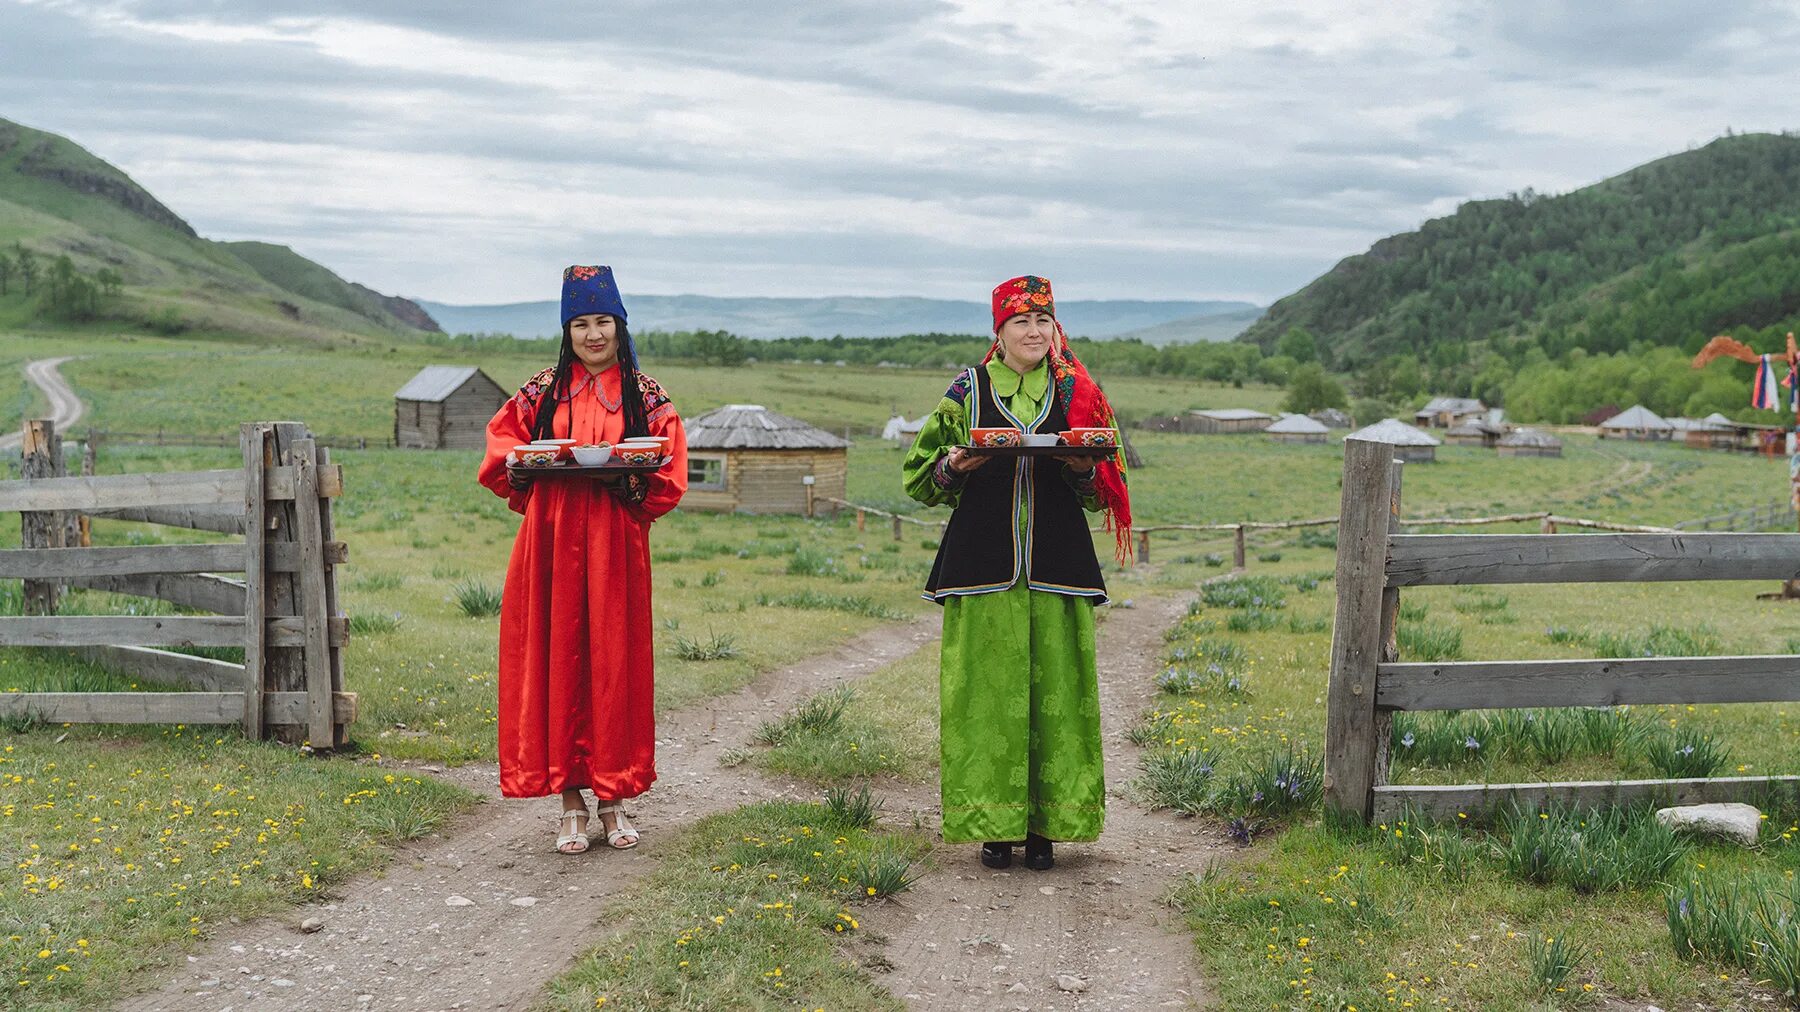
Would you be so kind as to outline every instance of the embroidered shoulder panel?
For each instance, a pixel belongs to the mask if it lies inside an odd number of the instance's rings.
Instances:
[[[643,398],[646,422],[653,424],[675,410],[670,399],[656,380],[644,373],[637,372],[637,385]]]
[[[520,389],[518,394],[525,402],[534,406],[549,389],[554,381],[555,373],[555,366],[543,370],[528,379]]]
[[[947,399],[966,406],[970,395],[970,371],[965,369],[957,375],[956,379],[951,384],[944,395]]]

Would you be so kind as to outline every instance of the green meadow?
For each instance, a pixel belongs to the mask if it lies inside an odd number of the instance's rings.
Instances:
[[[6,727],[0,756],[0,848],[16,869],[0,877],[0,984],[40,1008],[83,1008],[114,998],[145,968],[174,959],[223,918],[249,916],[313,897],[376,865],[392,843],[428,832],[469,797],[432,780],[390,776],[376,757],[492,761],[496,617],[516,517],[475,482],[476,452],[334,450],[347,490],[334,504],[351,560],[337,572],[343,607],[352,615],[347,687],[360,697],[354,750],[328,761],[244,740],[232,728]],[[1249,843],[1234,861],[1170,880],[1199,937],[1197,954],[1230,1007],[1597,1007],[1606,997],[1731,1007],[1779,994],[1768,973],[1715,947],[1677,959],[1663,910],[1666,884],[1793,878],[1800,849],[1782,835],[1800,813],[1772,812],[1761,849],[1734,851],[1708,845],[1679,850],[1656,873],[1601,889],[1575,878],[1520,877],[1501,828],[1422,827],[1429,843],[1324,825],[1315,797],[1250,800],[1274,779],[1292,784],[1320,743],[1332,602],[1330,528],[1252,535],[1249,576],[1267,581],[1211,593],[1168,635],[1165,692],[1132,737],[1146,748],[1133,800],[1221,820]],[[863,531],[849,514],[814,519],[675,512],[653,530],[660,706],[664,710],[742,687],[760,673],[831,647],[880,624],[932,616],[917,594],[935,549],[935,531],[873,518]],[[808,875],[812,854],[793,841],[830,830],[824,868],[916,863],[927,843],[905,829],[886,829],[829,807],[750,807],[694,829],[637,906],[791,903],[736,934],[663,917],[649,926],[671,936],[690,933],[685,964],[610,941],[559,982],[547,998],[562,1007],[688,1001],[751,990],[772,1006],[816,994],[823,1001],[870,1001],[869,979],[828,944],[780,930],[793,917],[831,934],[856,915],[841,881],[795,899],[752,894],[737,872],[765,865],[775,875]],[[548,363],[540,357],[414,346],[333,350],[107,335],[0,338],[0,365],[76,353],[62,371],[91,408],[86,427],[125,432],[232,433],[241,420],[298,418],[319,434],[376,444],[392,433],[392,395],[423,364],[481,364],[504,388]],[[1402,652],[1414,659],[1800,651],[1792,605],[1754,599],[1758,584],[1432,589],[1405,592]],[[1663,765],[1708,761],[1721,773],[1789,772],[1800,749],[1800,712],[1789,706],[1641,707],[1613,715],[1611,725],[1541,713],[1526,724],[1436,715],[1399,728],[1394,779],[1410,783],[1656,776]],[[1569,436],[1562,459],[1498,459],[1489,450],[1448,446],[1404,474],[1405,513],[1462,516],[1540,510],[1623,522],[1664,524],[1776,500],[1786,469],[1763,459]],[[901,450],[873,436],[894,412],[916,417],[932,408],[951,377],[943,370],[645,363],[690,416],[727,402],[755,401],[851,435],[849,499],[880,508],[943,518],[914,506],[899,488]],[[852,687],[772,720],[730,760],[828,788],[935,777],[935,651],[922,650]],[[1131,476],[1138,524],[1289,520],[1337,511],[1339,445],[1278,445],[1259,436],[1132,434],[1148,465]],[[1114,574],[1115,598],[1194,591],[1228,571],[1228,534],[1157,534],[1149,566]],[[1275,408],[1282,391],[1127,376],[1106,384],[1122,415],[1137,418],[1200,406]],[[0,650],[0,692],[131,687],[127,680],[48,652]],[[102,474],[235,465],[236,450],[103,444]],[[1530,942],[1567,936],[1583,947],[1583,958],[1542,997],[1519,984],[1533,973]],[[128,523],[95,524],[99,544],[190,541],[195,534]],[[112,613],[144,602],[87,592],[71,594],[66,610]],[[37,406],[23,380],[0,393],[18,412]],[[0,592],[0,610],[17,607],[16,584]]]

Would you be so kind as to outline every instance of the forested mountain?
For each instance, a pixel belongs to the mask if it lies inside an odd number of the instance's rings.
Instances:
[[[1357,375],[1364,394],[1403,401],[1420,393],[1473,394],[1501,402],[1523,372],[1546,377],[1545,364],[1575,369],[1599,356],[1668,347],[1659,362],[1676,362],[1722,331],[1773,351],[1777,335],[1800,326],[1800,136],[1759,134],[1724,137],[1696,150],[1666,157],[1560,197],[1526,192],[1464,204],[1456,213],[1379,242],[1276,304],[1242,336],[1267,351],[1292,327],[1309,329],[1330,366]],[[1658,411],[1680,412],[1707,381],[1697,376],[1665,394]],[[1630,401],[1633,389],[1613,389],[1613,399]]]
[[[172,333],[187,330],[314,340],[350,335],[408,335],[439,328],[419,306],[350,282],[285,247],[253,242],[216,242],[200,237],[184,219],[120,170],[65,138],[0,119],[0,323],[111,319]]]

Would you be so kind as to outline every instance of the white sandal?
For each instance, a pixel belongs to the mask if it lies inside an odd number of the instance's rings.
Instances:
[[[585,803],[581,809],[568,809],[563,811],[559,824],[563,831],[556,840],[557,852],[572,855],[584,853],[589,847],[589,839],[585,825],[578,826],[576,820],[580,818],[585,823],[589,816]]]
[[[611,804],[599,806],[595,809],[597,817],[609,813],[616,814],[616,828],[606,833],[606,841],[610,848],[617,850],[624,850],[633,848],[638,845],[640,835],[625,814],[622,803],[616,802]],[[622,844],[617,841],[628,836],[630,842]]]

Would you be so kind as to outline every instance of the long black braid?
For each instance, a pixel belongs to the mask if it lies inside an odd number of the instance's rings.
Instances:
[[[615,318],[625,437],[650,435],[642,394],[639,388],[635,351],[625,320]],[[580,363],[573,350],[570,326],[565,322],[559,358],[551,385],[539,402],[532,432],[533,440],[555,438],[554,427],[555,405],[566,397],[572,378],[573,371]]]

